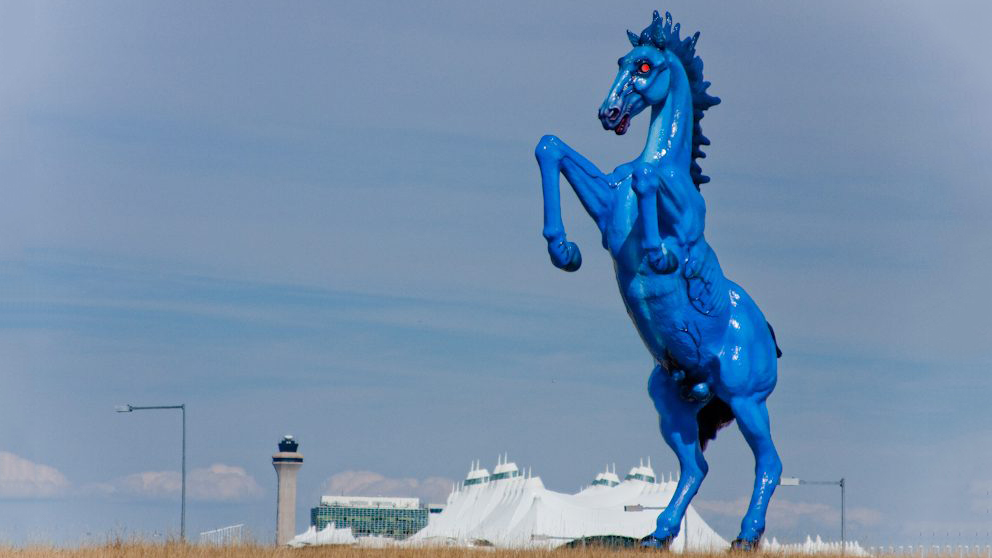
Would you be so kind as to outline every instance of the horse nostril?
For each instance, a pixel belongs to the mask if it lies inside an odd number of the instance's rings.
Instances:
[[[621,111],[617,108],[612,108],[608,111],[607,115],[610,120],[612,120],[618,117],[620,112]]]

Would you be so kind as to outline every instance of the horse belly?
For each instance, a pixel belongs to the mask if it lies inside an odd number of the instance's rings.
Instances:
[[[677,283],[664,276],[649,277],[636,274],[628,277],[618,272],[618,281],[623,299],[635,327],[652,356],[659,362],[664,359],[666,350],[679,345],[678,332],[679,310],[676,299],[679,291]]]
[[[688,366],[694,366],[699,359],[699,349],[692,337],[686,335],[687,324],[699,313],[690,305],[685,282],[680,273],[658,274],[650,268],[642,246],[641,224],[638,218],[636,193],[629,189],[629,179],[623,183],[615,201],[612,213],[607,223],[606,235],[607,245],[613,259],[620,292],[633,323],[650,353],[659,363],[666,358],[666,351]]]

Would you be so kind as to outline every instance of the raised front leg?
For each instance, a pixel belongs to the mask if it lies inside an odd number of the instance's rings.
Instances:
[[[656,530],[647,538],[643,540],[642,545],[652,547],[668,547],[678,534],[686,511],[708,471],[708,467],[699,444],[697,415],[702,403],[686,401],[679,396],[679,387],[660,366],[656,366],[649,381],[649,393],[659,414],[660,428],[665,441],[677,456],[680,466],[680,475],[677,487],[668,505],[659,515],[656,522]]]
[[[663,185],[662,179],[652,164],[642,163],[637,165],[632,176],[632,186],[638,198],[638,209],[643,225],[642,247],[648,258],[649,265],[657,272],[663,274],[671,273],[678,269],[678,258],[670,251],[663,241],[660,234],[658,209],[659,193]]]
[[[576,244],[567,241],[561,216],[559,176],[563,173],[587,211],[594,219],[602,232],[605,225],[604,221],[609,201],[609,186],[605,176],[598,168],[555,136],[547,134],[539,141],[535,153],[541,172],[544,203],[544,223],[543,234],[548,243],[548,251],[553,264],[566,271],[576,271],[581,265],[581,252]]]
[[[751,397],[733,398],[730,403],[739,427],[755,457],[755,479],[753,491],[748,509],[743,519],[740,533],[733,543],[733,549],[756,550],[765,528],[765,518],[768,506],[775,489],[779,483],[782,470],[782,464],[772,441],[767,410],[764,399],[757,400]]]

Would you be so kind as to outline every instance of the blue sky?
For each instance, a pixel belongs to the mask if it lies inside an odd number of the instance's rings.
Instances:
[[[989,543],[992,478],[990,316],[992,133],[989,6],[979,3],[714,3],[504,3],[223,5],[23,2],[0,6],[0,511],[0,541],[82,541],[120,533],[161,534],[177,529],[178,416],[162,413],[114,414],[113,405],[186,402],[189,407],[190,533],[244,521],[261,540],[273,536],[275,484],[269,456],[283,433],[295,433],[307,460],[300,474],[300,520],[326,489],[405,492],[434,499],[477,458],[489,463],[503,450],[560,490],[575,490],[609,462],[622,469],[649,455],[659,471],[675,469],[644,388],[651,364],[623,309],[597,230],[571,194],[563,195],[566,226],[587,260],[579,273],[565,274],[550,266],[541,234],[541,203],[533,147],[541,135],[554,132],[606,170],[638,154],[647,126],[639,119],[624,138],[603,132],[594,116],[627,44],[624,30],[644,28],[653,9],[670,10],[685,30],[702,30],[699,48],[713,92],[724,100],[706,116],[708,236],[727,274],[751,292],[775,327],[785,355],[769,408],[787,474],[812,479],[848,478],[849,533],[867,544]],[[706,451],[712,468],[697,503],[720,534],[733,538],[751,483],[752,457],[733,427]],[[837,536],[838,497],[834,488],[781,489],[771,511],[768,534],[791,541],[812,533]]]

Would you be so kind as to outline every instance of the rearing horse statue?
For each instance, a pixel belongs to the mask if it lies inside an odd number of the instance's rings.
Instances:
[[[602,244],[612,255],[621,296],[634,325],[655,362],[647,388],[659,416],[662,436],[678,457],[681,475],[669,505],[658,516],[656,530],[641,541],[643,546],[667,548],[678,533],[683,515],[709,469],[702,451],[720,428],[735,420],[755,456],[755,480],[752,496],[733,549],[756,550],[765,527],[766,511],[783,469],[771,437],[766,400],[776,385],[778,349],[773,330],[754,301],[742,288],[724,276],[715,253],[704,238],[705,204],[698,185],[708,182],[696,161],[704,156],[700,146],[709,145],[699,126],[705,110],[720,102],[705,92],[710,84],[702,79],[703,62],[694,54],[699,33],[682,40],[668,12],[663,20],[656,10],[651,24],[639,35],[627,32],[633,48],[618,60],[619,71],[598,113],[603,127],[620,135],[626,132],[633,117],[650,107],[650,125],[643,153],[607,174],[555,136],[543,136],[535,150],[542,177],[544,205],[544,234],[552,263],[565,271],[576,271],[582,263],[578,246],[567,240],[561,217],[559,177],[563,174],[602,233]]]

